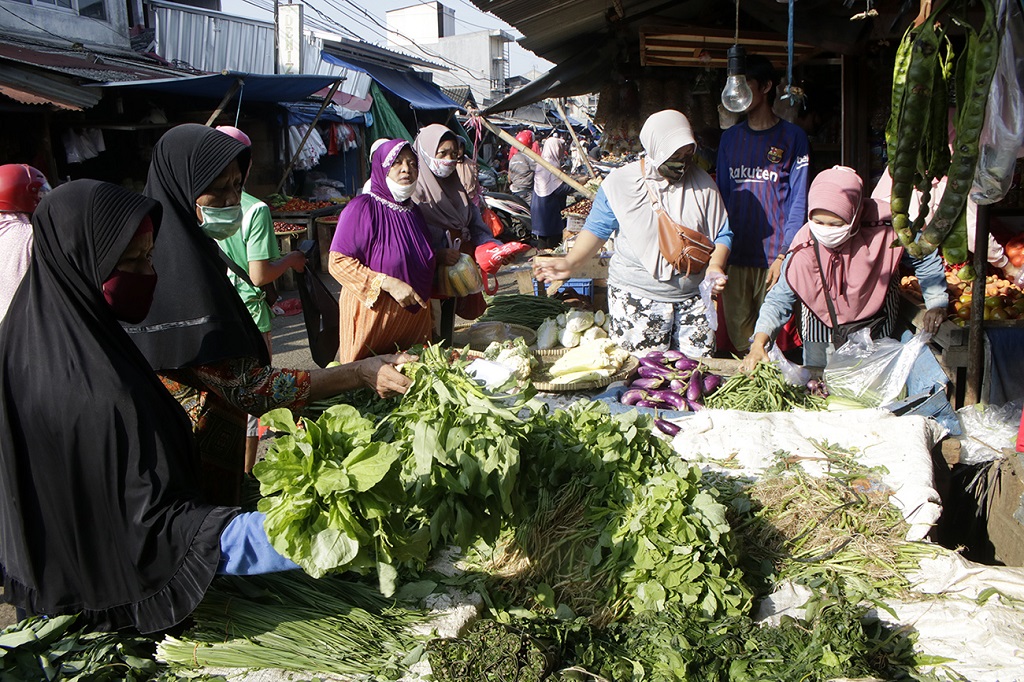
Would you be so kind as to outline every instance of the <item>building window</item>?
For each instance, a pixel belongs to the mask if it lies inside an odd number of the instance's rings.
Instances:
[[[105,21],[107,17],[104,4],[104,0],[8,0],[23,4],[57,9],[74,12],[82,16]]]

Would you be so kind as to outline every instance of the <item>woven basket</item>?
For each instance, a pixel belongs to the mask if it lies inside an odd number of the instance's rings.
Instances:
[[[476,324],[459,327],[454,330],[452,345],[457,348],[468,346],[473,350],[484,351],[492,341],[502,341],[522,337],[528,346],[536,342],[536,332],[528,327],[521,325],[499,322],[481,322]]]
[[[614,382],[628,380],[636,371],[639,366],[639,360],[632,355],[616,373],[611,376],[591,381],[583,381],[566,384],[556,384],[543,380],[546,378],[551,379],[546,370],[568,349],[553,349],[548,351],[535,351],[534,353],[540,360],[541,366],[533,371],[533,385],[538,391],[553,392],[570,392],[594,390],[605,387]],[[556,351],[559,355],[553,355]]]

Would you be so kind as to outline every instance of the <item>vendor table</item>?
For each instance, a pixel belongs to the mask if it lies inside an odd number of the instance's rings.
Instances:
[[[275,226],[275,236],[277,239],[280,253],[284,255],[295,249],[295,239],[307,233],[307,229],[303,226],[297,226],[296,229],[286,230],[278,230]],[[282,290],[295,290],[296,286],[294,272],[290,267],[277,280],[278,288]]]
[[[303,212],[283,212],[271,211],[272,220],[296,224],[304,227],[306,238],[317,241],[317,232],[316,219],[327,216],[336,215],[342,210],[345,204],[337,204],[326,207]],[[316,268],[320,266],[320,263],[315,263]]]

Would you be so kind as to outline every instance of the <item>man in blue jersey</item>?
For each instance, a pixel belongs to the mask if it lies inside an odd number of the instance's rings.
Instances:
[[[753,95],[752,103],[746,112],[746,119],[723,132],[717,155],[716,182],[726,205],[734,237],[728,267],[728,280],[723,299],[727,330],[733,346],[742,354],[747,352],[761,305],[767,292],[779,278],[782,261],[797,230],[806,222],[809,146],[807,136],[799,126],[780,119],[772,112],[778,76],[770,61],[759,54],[747,57],[746,76]]]

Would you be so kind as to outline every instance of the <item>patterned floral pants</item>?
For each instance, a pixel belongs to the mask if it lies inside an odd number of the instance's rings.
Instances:
[[[611,320],[609,335],[619,346],[634,354],[640,354],[653,350],[678,350],[690,357],[705,357],[711,355],[715,349],[715,340],[706,317],[706,307],[698,294],[683,302],[662,302],[637,296],[609,284],[608,289],[608,303]]]

